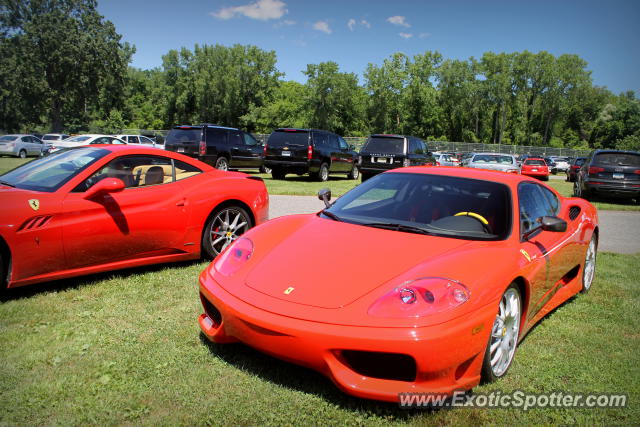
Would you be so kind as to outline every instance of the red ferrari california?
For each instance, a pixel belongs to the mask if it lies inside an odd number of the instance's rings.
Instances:
[[[61,151],[28,163],[0,176],[0,284],[10,288],[45,281],[104,271],[164,262],[196,259],[203,255],[212,258],[251,227],[266,220],[268,215],[268,195],[262,179],[243,174],[219,171],[201,162],[179,154],[153,149],[111,145],[94,145]]]
[[[594,275],[599,228],[596,209],[583,199],[561,197],[556,191],[535,179],[501,172],[471,169],[414,167],[398,169],[373,177],[329,205],[329,191],[320,192],[327,207],[319,213],[281,217],[249,231],[231,245],[200,275],[200,295],[204,310],[198,321],[203,332],[213,343],[241,342],[276,357],[317,370],[330,378],[344,392],[364,398],[396,401],[400,392],[447,393],[476,386],[482,379],[493,380],[504,376],[513,360],[518,342],[544,315],[576,293],[590,289]]]

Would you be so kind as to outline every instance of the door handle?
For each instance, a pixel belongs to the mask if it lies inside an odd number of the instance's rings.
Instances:
[[[176,207],[177,206],[181,207],[186,205],[186,201],[187,200],[184,199],[180,200],[180,201],[176,203]]]

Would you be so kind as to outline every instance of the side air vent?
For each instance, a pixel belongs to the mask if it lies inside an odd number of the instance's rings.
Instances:
[[[19,232],[25,230],[31,230],[43,227],[49,222],[52,216],[48,215],[46,216],[39,216],[33,217],[24,222],[17,230]]]
[[[576,206],[572,206],[569,210],[569,217],[571,220],[575,220],[577,218],[581,211],[580,207]]]

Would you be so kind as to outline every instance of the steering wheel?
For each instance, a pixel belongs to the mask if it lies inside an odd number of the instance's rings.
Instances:
[[[464,212],[459,212],[454,215],[455,216],[467,216],[475,219],[479,221],[482,225],[485,232],[489,234],[493,234],[493,231],[486,218],[479,214],[474,212],[466,212],[462,211]]]

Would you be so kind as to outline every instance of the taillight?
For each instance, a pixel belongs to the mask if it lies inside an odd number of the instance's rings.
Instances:
[[[265,142],[263,150],[263,154],[266,158],[267,152],[267,145]]]
[[[204,141],[200,141],[199,150],[199,154],[202,156],[206,155],[206,142]]]
[[[640,175],[640,169],[638,169],[633,172],[635,174],[636,174]]]
[[[600,167],[596,167],[593,166],[589,167],[588,172],[590,174],[596,174],[600,172],[604,172],[604,168]]]
[[[436,166],[441,166],[440,162],[436,161]]]
[[[312,159],[313,153],[313,149],[312,145],[309,145],[308,148],[307,155],[307,159],[310,160]]]

